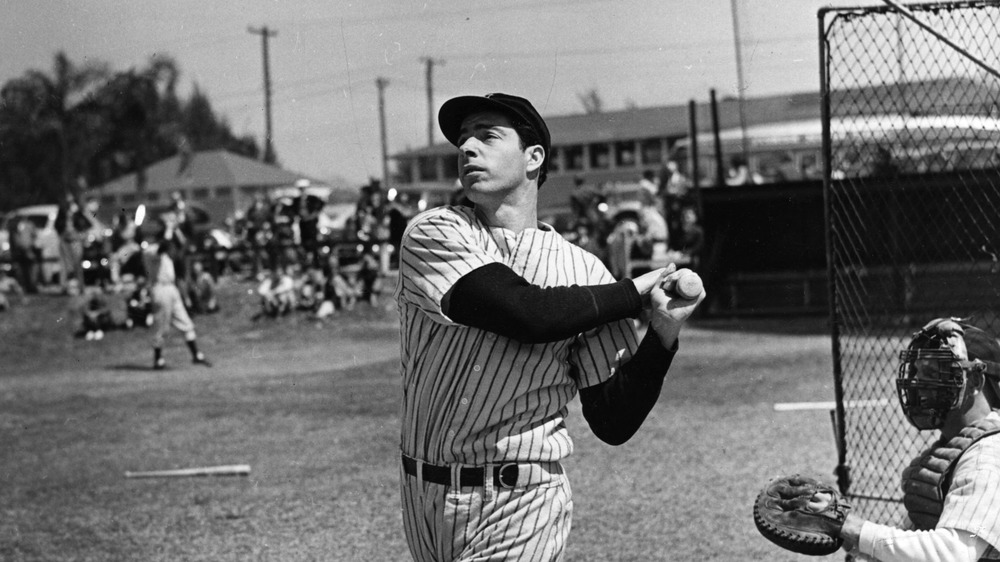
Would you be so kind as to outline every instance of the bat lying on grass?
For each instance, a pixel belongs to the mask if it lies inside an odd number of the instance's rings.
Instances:
[[[240,464],[242,465],[229,465],[179,469],[146,471],[125,471],[125,478],[147,478],[170,477],[225,476],[248,476],[250,472],[250,465]]]

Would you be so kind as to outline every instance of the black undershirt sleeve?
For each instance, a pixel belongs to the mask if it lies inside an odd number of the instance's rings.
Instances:
[[[442,299],[442,311],[455,322],[496,333],[523,343],[549,343],[567,339],[610,322],[638,316],[642,308],[642,300],[630,279],[603,285],[556,287],[544,288],[531,284],[504,264],[493,263],[478,268],[460,278]]]
[[[665,349],[651,326],[633,356],[619,368],[618,373],[602,383],[579,390],[583,414],[594,434],[605,443],[618,446],[628,441],[640,427],[658,399],[664,379],[678,347],[678,342],[674,343],[673,349]]]
[[[630,279],[606,285],[541,288],[531,284],[504,264],[494,263],[478,268],[459,279],[443,298],[442,310],[453,321],[499,334],[523,343],[545,343],[563,340],[610,322],[637,316],[642,308],[642,300]],[[677,349],[677,343],[671,351],[664,348],[653,329],[649,328],[636,351],[614,376],[600,384],[579,390],[584,416],[596,436],[610,445],[622,445],[635,434],[658,399],[664,378]]]

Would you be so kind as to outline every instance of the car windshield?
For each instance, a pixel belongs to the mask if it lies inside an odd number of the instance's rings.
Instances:
[[[37,229],[43,229],[46,225],[48,218],[46,215],[21,215],[17,217],[13,217],[13,219],[24,220],[28,220],[32,222]]]

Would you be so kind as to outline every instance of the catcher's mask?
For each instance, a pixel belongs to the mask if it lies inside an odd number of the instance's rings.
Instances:
[[[966,345],[965,335],[967,330],[983,331],[961,323],[959,319],[934,319],[915,334],[907,349],[899,354],[901,361],[897,373],[897,390],[902,410],[913,426],[920,430],[940,429],[944,424],[946,415],[951,411],[962,406],[971,372],[984,373],[987,369],[987,364],[971,355]],[[983,377],[978,376],[973,379],[982,385]]]

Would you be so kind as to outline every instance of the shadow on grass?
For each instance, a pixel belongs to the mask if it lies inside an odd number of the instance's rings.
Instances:
[[[132,371],[151,372],[156,371],[151,364],[145,364],[128,363],[124,364],[111,365],[107,367],[108,370],[115,371]],[[169,370],[169,364],[167,367],[160,370],[162,371]]]
[[[691,321],[692,326],[708,330],[751,333],[801,335],[831,335],[829,317],[825,315],[817,316],[761,317],[757,318],[698,318]]]

